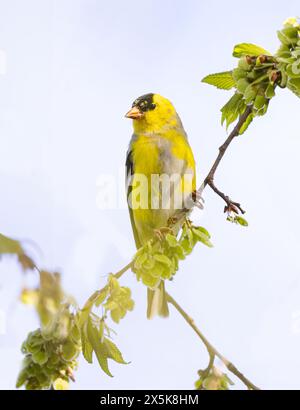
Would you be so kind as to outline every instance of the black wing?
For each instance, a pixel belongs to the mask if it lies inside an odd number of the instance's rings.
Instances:
[[[134,220],[133,215],[133,211],[130,202],[130,198],[129,198],[132,191],[132,179],[134,172],[134,166],[133,161],[132,150],[129,148],[127,152],[125,167],[126,167],[126,182],[127,200],[130,217],[133,233],[137,249],[138,248],[142,247],[141,246]]]

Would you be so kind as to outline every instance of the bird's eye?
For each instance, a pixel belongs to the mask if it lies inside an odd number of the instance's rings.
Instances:
[[[149,94],[149,96],[147,95],[137,99],[133,102],[132,107],[137,107],[143,112],[151,111],[155,109],[156,108],[156,104],[153,103],[153,96]]]

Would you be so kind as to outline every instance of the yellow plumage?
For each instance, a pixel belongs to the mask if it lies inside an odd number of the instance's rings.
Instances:
[[[171,102],[158,94],[147,94],[135,100],[131,109],[126,116],[133,119],[134,133],[130,143],[126,161],[127,173],[128,198],[131,221],[137,248],[141,246],[154,236],[155,230],[166,227],[168,220],[174,213],[176,208],[181,208],[185,203],[175,202],[181,195],[183,200],[196,189],[195,168],[195,161],[180,119]],[[163,316],[168,316],[168,308],[165,296],[164,284],[162,280],[156,289],[148,289],[148,304],[147,317],[152,317],[156,314]],[[155,177],[160,178],[168,177],[171,181],[169,185],[154,185]],[[169,197],[169,201],[164,202],[164,199]]]

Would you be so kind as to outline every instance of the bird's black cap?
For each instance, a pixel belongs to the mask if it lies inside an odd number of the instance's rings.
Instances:
[[[132,107],[137,107],[141,110],[140,111],[144,112],[155,109],[156,105],[153,103],[153,99],[154,93],[150,93],[143,95],[138,98],[133,102]]]

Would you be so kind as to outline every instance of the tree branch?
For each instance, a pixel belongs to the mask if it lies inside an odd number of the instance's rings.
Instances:
[[[129,263],[123,268],[117,272],[112,275],[117,279],[119,279],[124,273],[130,269],[131,269],[132,265],[132,262]]]
[[[252,112],[252,106],[248,106],[245,111],[240,117],[238,122],[226,140],[223,144],[219,149],[219,153],[216,159],[203,183],[197,192],[200,197],[203,191],[207,185],[211,187],[212,190],[226,202],[225,212],[229,212],[232,211],[236,213],[242,212],[244,215],[245,211],[241,207],[239,203],[233,201],[226,195],[222,192],[215,186],[214,181],[215,174],[217,169],[229,146],[235,137],[239,136],[241,128],[249,116]]]
[[[233,364],[215,349],[213,345],[209,342],[203,334],[198,328],[195,324],[194,321],[182,308],[169,293],[166,292],[167,300],[181,315],[185,320],[192,328],[199,337],[206,347],[210,358],[210,362],[208,367],[208,371],[212,367],[214,358],[215,356],[219,358],[230,372],[234,374],[237,377],[246,385],[248,389],[253,390],[261,390],[256,386],[241,373]]]
[[[216,171],[229,146],[235,137],[239,136],[239,133],[243,125],[249,116],[252,112],[252,106],[247,106],[246,110],[239,118],[238,122],[225,141],[219,149],[219,153],[210,170],[207,175],[202,184],[193,195],[193,200],[190,207],[181,209],[176,211],[173,216],[169,218],[168,225],[169,227],[179,222],[183,221],[186,216],[191,210],[195,206],[202,208],[203,206],[199,200],[201,201],[203,192],[206,186],[210,186],[213,191],[225,201],[226,205],[223,212],[233,212],[237,213],[241,212],[243,214],[245,213],[240,204],[231,200],[229,196],[228,196],[217,188],[214,182],[214,179]]]

